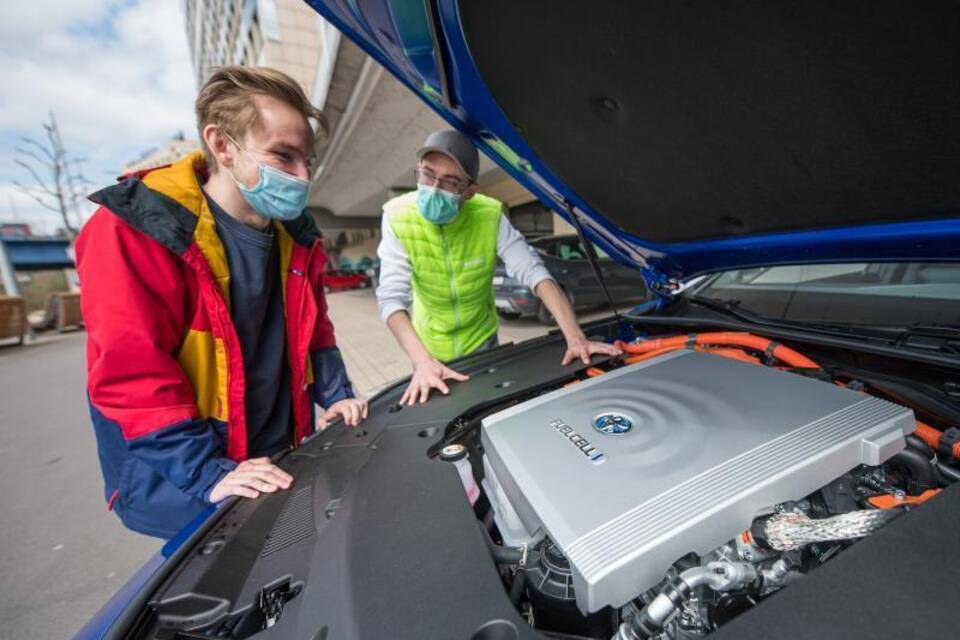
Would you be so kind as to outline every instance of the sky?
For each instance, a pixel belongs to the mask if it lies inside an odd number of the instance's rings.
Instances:
[[[61,226],[59,215],[46,210],[15,188],[12,180],[31,185],[32,177],[14,162],[23,137],[46,140],[42,125],[52,110],[59,124],[64,144],[71,156],[83,158],[82,171],[93,184],[92,191],[113,182],[121,167],[152,147],[158,147],[181,131],[189,138],[196,138],[192,107],[196,91],[180,0],[22,0],[0,2],[0,139],[0,221],[18,220],[31,223],[36,233],[51,233]],[[93,212],[90,205],[83,215]]]

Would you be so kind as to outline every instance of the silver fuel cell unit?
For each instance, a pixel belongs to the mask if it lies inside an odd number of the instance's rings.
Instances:
[[[657,584],[672,563],[689,552],[705,553],[731,540],[776,503],[803,498],[860,464],[878,465],[906,446],[904,436],[916,428],[912,411],[889,402],[794,374],[695,351],[678,351],[555,391],[487,417],[482,423],[486,493],[494,506],[496,522],[508,545],[531,544],[548,535],[569,559],[577,603],[583,613],[625,604],[637,594]]]

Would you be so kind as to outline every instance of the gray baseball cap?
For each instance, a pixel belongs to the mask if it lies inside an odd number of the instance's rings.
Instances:
[[[422,147],[417,150],[416,156],[418,161],[425,155],[432,152],[439,152],[450,157],[469,178],[473,182],[477,181],[479,169],[479,153],[469,138],[458,131],[450,129],[434,131],[427,138]]]

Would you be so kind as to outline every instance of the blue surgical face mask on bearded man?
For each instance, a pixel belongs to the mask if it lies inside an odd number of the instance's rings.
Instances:
[[[258,165],[259,175],[257,184],[251,188],[246,187],[230,172],[242,195],[251,207],[261,215],[270,219],[290,221],[300,216],[307,203],[310,182],[259,162],[253,155],[228,136],[235,146],[246,154]]]
[[[428,221],[438,225],[445,225],[454,220],[459,212],[462,200],[462,196],[442,189],[425,185],[418,185],[417,201],[420,214]]]

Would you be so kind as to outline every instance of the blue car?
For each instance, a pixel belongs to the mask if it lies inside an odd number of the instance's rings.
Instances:
[[[621,344],[624,357],[561,368],[563,339],[556,334],[462,358],[455,365],[471,379],[424,405],[400,407],[403,380],[371,399],[369,420],[358,430],[335,424],[278,462],[298,479],[292,491],[227,502],[187,528],[125,586],[77,637],[152,640],[230,638],[508,640],[542,638],[791,640],[957,637],[960,510],[960,59],[957,3],[884,1],[535,3],[501,0],[309,0],[309,4],[574,227],[587,242],[644,277],[650,298],[631,311],[590,323],[587,334]]]

